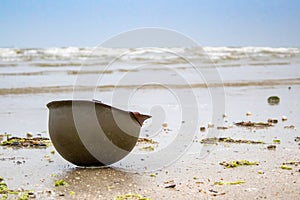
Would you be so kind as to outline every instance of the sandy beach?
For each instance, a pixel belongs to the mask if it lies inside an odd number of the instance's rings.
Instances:
[[[79,168],[64,160],[52,146],[41,148],[35,148],[0,146],[0,174],[9,189],[19,194],[0,193],[1,198],[17,199],[30,190],[28,198],[45,199],[127,199],[142,199],[142,197],[152,199],[298,199],[300,195],[300,131],[300,117],[299,94],[300,88],[299,49],[258,49],[212,48],[207,50],[216,64],[211,68],[207,62],[198,63],[200,68],[208,72],[217,70],[223,83],[216,81],[209,85],[193,73],[193,69],[173,58],[153,58],[148,54],[139,53],[135,60],[131,58],[107,69],[105,67],[108,60],[115,56],[114,51],[100,64],[97,58],[101,52],[95,56],[89,56],[82,66],[82,61],[75,59],[78,54],[88,50],[68,48],[63,51],[48,49],[20,49],[21,53],[12,56],[11,49],[2,49],[0,78],[0,131],[2,142],[11,136],[25,137],[29,131],[34,137],[49,137],[48,128],[48,111],[45,105],[52,100],[69,99],[82,97],[89,98],[91,92],[95,98],[124,109],[137,110],[141,112],[151,113],[153,106],[161,105],[166,111],[163,121],[167,123],[154,130],[147,121],[141,131],[141,138],[150,138],[157,142],[152,151],[143,151],[142,145],[154,145],[138,143],[131,155],[120,162],[104,168]],[[133,163],[133,158],[140,158],[162,150],[169,145],[178,133],[179,128],[184,121],[180,114],[188,105],[181,105],[173,96],[193,90],[199,115],[195,123],[196,131],[188,134],[193,136],[181,157],[175,156],[173,161],[153,170],[145,170],[138,167],[144,164],[140,159]],[[117,92],[131,93],[145,76],[163,79],[162,83],[168,90],[158,85],[141,88],[124,103],[114,100],[115,86],[121,86]],[[78,83],[78,73],[86,80],[98,80],[96,89],[90,81],[74,95],[74,84]],[[234,124],[238,122],[248,122],[267,123],[269,119],[278,120],[267,127],[242,127]],[[243,160],[256,163],[254,165],[227,167],[219,163]],[[222,110],[214,111],[214,102],[212,98],[212,90],[216,97],[224,98]],[[177,50],[197,63],[196,50]],[[227,139],[223,142],[205,142],[207,138],[232,138],[237,142],[231,142]],[[267,100],[269,96],[279,96],[280,104],[270,105]],[[131,65],[138,66],[143,62],[149,64],[144,68],[133,68],[128,63],[132,61]],[[67,185],[55,186],[57,180],[64,180]],[[190,85],[184,85],[176,77],[184,78]],[[157,157],[156,161],[164,164],[165,157]],[[137,77],[131,81],[122,82],[128,76]],[[214,126],[210,125],[215,115],[217,120]],[[165,66],[168,60],[167,67],[158,68],[155,66]],[[98,81],[99,74],[105,75]],[[236,140],[248,140],[243,143]],[[248,55],[243,57],[244,50]],[[255,144],[248,141],[261,142]],[[65,51],[69,54],[64,57]]]

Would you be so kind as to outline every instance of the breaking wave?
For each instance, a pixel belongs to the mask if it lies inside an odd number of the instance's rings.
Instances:
[[[26,65],[39,67],[80,66],[85,65],[89,66],[106,65],[118,56],[123,55],[121,59],[124,62],[146,62],[154,64],[176,64],[185,63],[185,60],[178,56],[179,55],[188,60],[206,63],[208,58],[215,63],[231,62],[240,61],[249,62],[267,62],[274,59],[279,60],[296,59],[300,59],[300,48],[282,48],[260,47],[208,47],[178,48],[165,48],[166,52],[173,52],[174,54],[165,53],[162,51],[158,52],[154,49],[148,48],[144,50],[142,49],[116,48],[104,48],[100,47],[94,48],[87,47],[83,48],[75,47],[63,47],[61,48],[0,48],[0,67],[5,66],[15,66],[21,63]]]

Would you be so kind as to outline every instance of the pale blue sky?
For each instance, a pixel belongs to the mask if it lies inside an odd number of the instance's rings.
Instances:
[[[0,47],[51,47],[74,46],[94,46],[119,33],[128,30],[144,27],[158,27],[176,30],[196,40],[200,45],[209,46],[271,46],[276,47],[287,46],[300,47],[300,0],[294,0],[181,0],[160,1],[142,0],[120,0],[116,1],[108,0],[91,1],[35,0],[20,1],[14,0],[1,0],[0,5]]]

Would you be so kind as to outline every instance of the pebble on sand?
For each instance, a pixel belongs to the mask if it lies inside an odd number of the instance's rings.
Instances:
[[[282,116],[282,121],[286,121],[287,119],[287,117],[286,116]]]
[[[280,102],[280,98],[277,96],[270,96],[267,100],[270,106],[271,105],[278,105]]]
[[[162,122],[162,127],[166,128],[168,125],[165,121],[163,124]]]
[[[249,110],[247,113],[246,111],[246,116],[251,116],[252,114]]]
[[[200,129],[201,132],[205,132],[206,130],[207,129],[203,126],[201,126]]]

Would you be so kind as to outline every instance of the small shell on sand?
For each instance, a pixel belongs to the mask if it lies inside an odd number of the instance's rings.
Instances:
[[[31,132],[27,132],[26,135],[27,138],[29,138],[33,137],[33,134]]]
[[[168,125],[165,121],[163,124],[162,122],[162,127],[166,128]]]
[[[252,114],[249,110],[246,114],[246,116],[251,116]]]
[[[214,123],[213,125],[210,121],[208,124],[208,128],[213,128],[214,127]]]
[[[286,116],[282,116],[282,121],[286,121],[287,119],[287,117]]]

